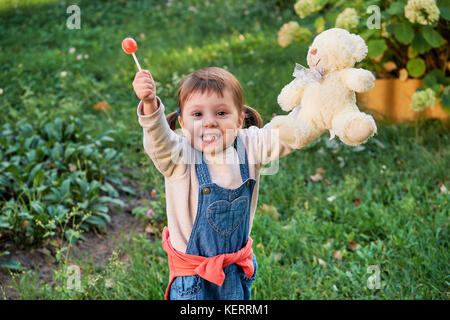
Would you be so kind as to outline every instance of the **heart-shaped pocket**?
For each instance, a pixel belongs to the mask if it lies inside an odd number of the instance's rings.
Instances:
[[[230,202],[225,200],[220,200],[213,203],[208,206],[207,211],[207,218],[208,222],[213,229],[217,232],[224,236],[228,236],[240,226],[244,219],[249,204],[249,200],[248,196],[242,196]]]

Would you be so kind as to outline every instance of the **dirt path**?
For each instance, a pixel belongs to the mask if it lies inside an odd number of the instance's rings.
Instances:
[[[78,241],[77,245],[70,249],[69,256],[69,260],[78,259],[82,261],[87,261],[91,260],[96,265],[105,266],[114,249],[118,247],[117,242],[125,240],[127,234],[135,232],[144,232],[144,227],[141,222],[129,213],[120,212],[111,214],[111,222],[107,225],[105,234],[97,234],[92,231],[83,233],[86,239],[85,241]],[[35,270],[38,275],[39,282],[49,283],[53,283],[53,269],[58,268],[58,265],[52,256],[50,248],[40,248],[36,247],[20,249],[9,243],[13,246],[6,249],[10,252],[8,259],[17,260],[27,269]],[[0,285],[5,291],[4,293],[0,291],[0,299],[20,299],[22,298],[15,288],[8,270],[4,268],[0,268]]]

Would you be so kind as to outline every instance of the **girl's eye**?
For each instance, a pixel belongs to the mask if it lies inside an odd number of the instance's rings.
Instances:
[[[217,113],[221,116],[224,116],[228,113],[224,111],[222,111]],[[194,117],[200,116],[201,114],[200,112],[196,112],[192,114]]]

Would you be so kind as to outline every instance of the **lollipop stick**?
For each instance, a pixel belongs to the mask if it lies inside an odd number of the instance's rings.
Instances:
[[[141,68],[139,63],[136,57],[134,52],[133,51],[132,55],[137,66],[139,70],[140,72],[141,70]]]

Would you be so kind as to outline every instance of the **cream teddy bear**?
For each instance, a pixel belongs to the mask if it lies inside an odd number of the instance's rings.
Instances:
[[[370,90],[374,85],[374,76],[367,70],[353,68],[354,64],[363,60],[367,54],[368,49],[363,39],[359,36],[338,27],[321,32],[314,40],[308,51],[307,62],[311,69],[301,68],[298,64],[294,73],[295,79],[283,88],[278,97],[278,102],[283,111],[290,111],[299,105],[300,109],[295,116],[278,116],[272,119],[272,129],[278,129],[279,138],[294,148],[302,148],[321,136],[326,130],[330,130],[330,141],[336,135],[346,144],[354,146],[364,143],[378,131],[373,116],[360,112],[356,104],[355,92],[364,92]]]

